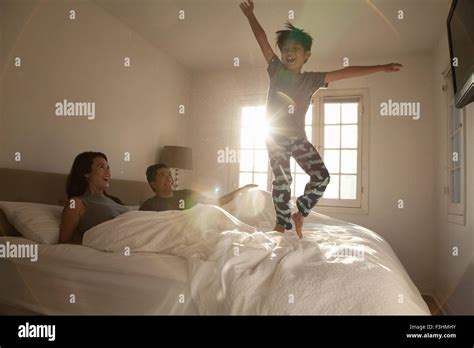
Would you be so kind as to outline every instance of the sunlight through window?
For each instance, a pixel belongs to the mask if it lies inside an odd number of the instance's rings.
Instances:
[[[241,114],[240,135],[240,159],[239,186],[253,183],[258,185],[260,189],[271,190],[271,182],[272,178],[269,163],[267,150],[265,144],[265,138],[268,133],[268,126],[265,119],[265,106],[249,106],[242,108]],[[303,194],[305,185],[309,181],[309,177],[296,162],[292,157],[290,163],[291,173],[293,181],[292,186],[292,196],[298,196]],[[312,141],[312,105],[309,106],[305,121],[305,128],[307,137],[310,142]]]
[[[265,106],[251,106],[242,108],[241,116],[240,135],[240,161],[239,186],[253,183],[258,185],[260,189],[268,190],[268,179],[269,167],[268,156],[265,144],[265,136],[267,135],[268,129],[265,119]]]

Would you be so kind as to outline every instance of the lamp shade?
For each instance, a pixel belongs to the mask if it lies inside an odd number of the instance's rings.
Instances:
[[[175,168],[187,170],[193,170],[192,155],[192,149],[188,147],[174,146],[164,146],[161,153],[160,158],[160,162],[166,164],[170,168]]]

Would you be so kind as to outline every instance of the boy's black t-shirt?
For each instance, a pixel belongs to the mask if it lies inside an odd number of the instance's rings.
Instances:
[[[278,57],[274,55],[269,63],[267,70],[270,78],[270,86],[268,91],[266,108],[267,120],[270,127],[270,133],[290,137],[306,137],[305,130],[305,115],[307,111],[314,93],[321,87],[327,87],[327,84],[324,83],[326,72],[304,72],[300,74],[296,74],[288,70]]]
[[[210,203],[210,198],[207,197],[195,191],[188,189],[179,190],[173,191],[173,197],[166,198],[155,196],[145,201],[139,208],[139,210],[144,211],[156,211],[179,210],[188,209],[199,203],[206,204]]]

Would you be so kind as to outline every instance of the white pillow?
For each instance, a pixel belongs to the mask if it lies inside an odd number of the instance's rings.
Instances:
[[[50,244],[55,244],[58,242],[62,211],[64,207],[60,206],[26,202],[14,202],[0,201],[0,207],[5,214],[8,220],[16,229],[24,237],[39,243]]]

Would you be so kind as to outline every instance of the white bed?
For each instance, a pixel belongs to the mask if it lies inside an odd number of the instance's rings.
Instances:
[[[265,232],[270,230],[275,218],[270,193],[263,191],[255,190],[241,196],[225,207],[227,213],[212,206],[199,206],[187,211],[155,213],[130,212],[86,232],[85,243],[90,246],[66,245],[40,245],[38,262],[22,259],[0,259],[0,273],[5,281],[0,288],[0,302],[18,306],[42,314],[240,314],[393,315],[430,315],[429,309],[395,254],[385,240],[375,233],[362,227],[312,212],[305,222],[304,239],[300,242],[293,231],[289,231],[282,235],[276,232],[252,233],[252,229]],[[3,237],[0,242],[27,243],[25,238]],[[124,247],[131,247],[131,256],[124,256]],[[75,294],[75,303],[70,303],[70,294]],[[348,250],[361,252],[347,255]]]
[[[0,288],[0,303],[26,309],[39,314],[60,315],[89,314],[93,315],[146,314],[172,314],[177,315],[198,314],[190,297],[187,283],[186,260],[180,257],[163,254],[143,253],[126,256],[120,254],[106,253],[79,245],[54,245],[40,244],[38,250],[38,262],[32,262],[28,259],[0,259],[0,273],[2,280]],[[34,243],[28,239],[16,237],[0,237],[0,245],[8,242],[17,244]],[[75,303],[71,303],[71,294],[75,294]]]

